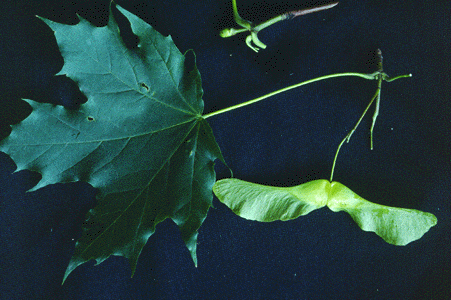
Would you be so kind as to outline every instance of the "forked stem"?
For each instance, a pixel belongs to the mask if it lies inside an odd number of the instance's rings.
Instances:
[[[365,109],[363,113],[354,127],[345,137],[340,143],[337,149],[334,159],[331,172],[330,178],[330,182],[332,182],[335,167],[339,151],[345,141],[349,142],[350,138],[357,128],[373,102],[376,98],[380,101],[380,95],[382,78],[381,77],[378,81],[378,88],[375,94]],[[372,148],[373,134],[373,130],[374,126],[377,116],[376,112],[378,112],[378,107],[380,106],[377,106],[375,113],[373,116],[373,120],[371,130],[370,128],[371,142],[371,150]]]
[[[244,19],[239,15],[236,0],[232,0],[232,4],[235,22],[243,28],[239,28],[241,29],[229,28],[224,29],[220,32],[220,36],[224,38],[232,36],[242,32],[250,32],[246,39],[246,43],[253,51],[258,52],[260,48],[265,49],[266,45],[259,40],[257,35],[259,31],[281,21],[291,19],[295,17],[328,9],[336,6],[338,2],[331,3],[324,5],[319,6],[285,13],[272,18],[260,24],[254,26],[252,22]]]
[[[349,142],[350,138],[357,128],[370,107],[376,98],[376,104],[375,111],[372,118],[372,124],[370,130],[370,146],[373,151],[373,132],[376,120],[379,113],[381,94],[382,81],[390,82],[398,79],[412,76],[412,74],[405,75],[401,75],[393,78],[389,78],[388,75],[382,72],[382,56],[379,49],[380,60],[379,65],[379,70],[377,75],[378,83],[377,90],[375,94],[372,98],[354,127],[346,136],[340,143],[337,148],[332,166],[330,178],[330,182],[332,182],[336,163],[339,152],[342,146],[345,141]]]
[[[380,60],[378,66],[378,71],[370,74],[359,73],[353,72],[339,73],[327,75],[308,80],[288,87],[283,88],[260,97],[229,107],[201,116],[204,119],[240,108],[249,105],[256,103],[270,97],[289,90],[311,83],[327,79],[338,77],[359,77],[370,80],[378,80],[377,90],[362,114],[356,124],[340,143],[337,148],[333,162],[331,171],[330,180],[332,183],[335,168],[339,152],[345,141],[349,142],[349,141],[374,101],[376,99],[376,104],[375,111],[372,118],[372,124],[370,130],[370,146],[373,151],[373,132],[376,120],[379,114],[379,110],[380,106],[382,81],[391,82],[398,79],[412,76],[412,74],[402,75],[391,78],[385,73],[382,72],[382,55],[379,49],[378,52]]]

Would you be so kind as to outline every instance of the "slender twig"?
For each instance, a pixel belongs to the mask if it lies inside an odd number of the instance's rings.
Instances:
[[[340,151],[341,147],[346,140],[348,144],[351,137],[359,125],[365,115],[375,99],[380,95],[380,90],[378,87],[378,89],[365,109],[363,113],[359,119],[356,124],[340,143],[336,151],[336,152],[333,163],[330,178],[331,183],[332,181],[335,167],[339,151]],[[379,82],[380,84],[380,79]]]
[[[275,17],[258,25],[253,28],[257,32],[274,24],[281,21],[285,20],[289,20],[299,16],[305,15],[307,14],[329,9],[337,5],[340,2],[336,2],[332,3],[315,7],[300,10],[292,11],[291,11]]]
[[[250,32],[246,39],[246,43],[250,48],[256,52],[258,52],[260,48],[265,49],[266,45],[259,40],[257,35],[259,31],[281,21],[291,19],[303,15],[324,10],[331,8],[337,5],[339,3],[337,2],[332,3],[311,8],[304,9],[295,11],[291,11],[277,16],[270,19],[262,23],[255,26],[251,22],[244,19],[239,15],[236,0],[232,0],[232,4],[235,22],[243,28],[239,28],[241,29],[229,28],[224,29],[220,32],[220,36],[224,38],[228,37],[244,32]],[[253,47],[252,43],[255,45]]]
[[[378,82],[378,88],[375,107],[375,110],[372,118],[372,122],[370,130],[370,149],[373,150],[373,132],[377,117],[378,117],[380,108],[381,91],[381,87],[383,78],[382,79],[383,69],[383,60],[382,53],[380,49],[378,49],[377,52],[377,56],[378,62],[377,64],[378,70],[381,74],[379,75]]]
[[[349,142],[350,138],[357,128],[370,107],[376,99],[375,110],[372,118],[372,122],[370,130],[370,147],[373,151],[373,132],[376,121],[379,114],[381,95],[382,81],[390,82],[400,78],[411,77],[412,74],[398,76],[393,78],[389,78],[387,74],[383,73],[383,62],[382,53],[379,48],[377,52],[378,58],[378,70],[375,75],[374,79],[378,80],[377,90],[354,127],[346,136],[340,143],[335,154],[334,160],[332,166],[330,180],[332,182],[336,163],[339,152],[342,146],[345,141]]]

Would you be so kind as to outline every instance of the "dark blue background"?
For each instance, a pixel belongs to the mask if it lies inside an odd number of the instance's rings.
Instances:
[[[217,34],[221,28],[234,26],[230,0],[118,1],[119,5],[138,15],[165,35],[171,34],[181,53],[193,48],[202,75],[206,113],[246,101],[283,87],[322,75],[346,71],[371,72],[375,71],[374,54],[379,47],[384,53],[384,70],[391,76],[412,73],[414,77],[383,84],[380,115],[375,128],[375,150],[368,149],[372,109],[348,144],[341,150],[334,178],[371,202],[426,211],[436,214],[439,222],[423,238],[404,247],[390,246],[374,234],[361,231],[346,213],[333,213],[326,208],[289,222],[259,223],[240,219],[216,199],[200,232],[198,250],[199,267],[195,268],[174,224],[168,220],[161,224],[142,252],[135,275],[131,278],[128,262],[123,257],[112,257],[97,267],[88,262],[75,270],[62,287],[61,281],[79,235],[84,215],[94,204],[95,189],[84,183],[56,184],[32,193],[25,192],[39,181],[39,175],[26,171],[14,173],[15,165],[7,155],[0,152],[0,299],[447,299],[451,298],[450,253],[451,248],[450,195],[450,73],[451,5],[449,1],[344,1],[335,8],[280,23],[261,32],[258,37],[269,47],[256,54],[244,45],[244,36],[222,39]],[[353,77],[315,83],[274,97],[257,104],[208,119],[227,162],[238,178],[265,184],[288,186],[328,177],[337,145],[355,123],[375,91],[376,83]],[[38,15],[69,24],[76,24],[76,12],[99,26],[105,25],[108,14],[108,1],[16,1],[0,2],[0,126],[2,137],[8,134],[9,125],[27,116],[27,107],[20,98],[73,106],[85,100],[74,83],[64,77],[52,77],[63,65],[52,31],[34,15]],[[237,0],[243,18],[258,22],[287,11],[324,3],[320,1]],[[217,178],[229,177],[228,169],[217,164]]]

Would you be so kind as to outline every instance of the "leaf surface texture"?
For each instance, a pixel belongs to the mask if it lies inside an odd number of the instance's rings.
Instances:
[[[65,279],[79,265],[92,259],[100,263],[111,255],[120,255],[128,258],[134,273],[140,252],[150,236],[154,233],[156,224],[171,217],[177,225],[196,265],[196,253],[197,231],[205,218],[212,201],[212,187],[215,181],[214,162],[216,158],[223,159],[210,127],[202,117],[203,106],[201,80],[197,67],[188,71],[185,66],[185,58],[176,47],[170,37],[164,37],[141,19],[118,6],[119,11],[129,20],[133,32],[139,39],[138,47],[129,50],[121,39],[119,27],[111,12],[108,24],[104,27],[95,27],[81,17],[77,25],[65,25],[41,18],[53,30],[65,64],[58,75],[66,75],[79,84],[80,89],[89,100],[74,111],[63,107],[26,100],[33,108],[31,115],[22,122],[14,126],[11,135],[0,142],[0,150],[10,155],[17,165],[17,171],[27,169],[39,172],[43,177],[31,191],[59,182],[85,181],[98,189],[97,206],[89,212],[83,225],[83,234],[76,244],[76,248],[65,275]]]

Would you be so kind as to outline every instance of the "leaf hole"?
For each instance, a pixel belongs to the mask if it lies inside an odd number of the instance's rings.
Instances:
[[[141,83],[140,86],[146,90],[147,93],[150,89],[145,83],[144,83]]]
[[[87,120],[91,122],[95,120],[92,116],[88,116],[87,119]]]
[[[193,50],[189,50],[184,54],[185,56],[185,69],[189,71],[193,71],[196,67],[196,58],[195,54]],[[190,55],[188,57],[188,54],[192,54]]]

